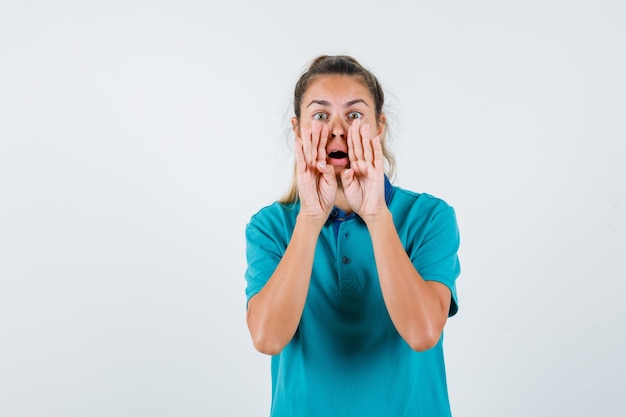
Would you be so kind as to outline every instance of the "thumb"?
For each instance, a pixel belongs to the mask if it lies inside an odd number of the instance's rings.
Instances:
[[[317,163],[317,167],[318,169],[322,174],[326,182],[330,183],[334,183],[336,180],[334,172],[334,168],[332,165],[328,165],[325,161],[318,161]]]
[[[344,189],[349,186],[352,182],[354,177],[354,172],[352,169],[348,168],[341,172],[341,181],[344,188]]]

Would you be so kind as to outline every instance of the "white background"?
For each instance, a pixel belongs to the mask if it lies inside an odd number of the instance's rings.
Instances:
[[[446,348],[451,404],[456,417],[614,416],[626,414],[626,314],[623,302],[626,194],[624,161],[626,144],[626,3],[619,1],[403,1],[227,2],[173,1],[43,2],[3,0],[0,13],[0,417],[53,416],[267,416],[270,397],[269,358],[254,351],[245,325],[244,226],[252,214],[285,192],[292,172],[289,124],[292,87],[307,63],[318,54],[346,53],[354,56],[377,75],[387,91],[393,148],[398,156],[398,186],[439,196],[456,208],[462,236],[459,314],[447,323]]]

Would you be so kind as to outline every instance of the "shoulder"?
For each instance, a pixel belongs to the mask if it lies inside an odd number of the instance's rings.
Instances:
[[[269,205],[265,206],[261,208],[251,216],[250,221],[267,221],[272,219],[290,217],[294,217],[298,214],[299,208],[299,203],[288,204],[282,203],[276,201]]]
[[[261,230],[265,230],[274,234],[279,231],[285,231],[285,229],[290,229],[294,227],[297,215],[300,208],[299,203],[291,204],[286,204],[278,202],[273,203],[263,207],[251,216],[249,221],[245,227],[248,232],[253,229]]]
[[[428,193],[421,193],[402,188],[403,187],[393,186],[393,192],[389,206],[392,211],[398,211],[401,213],[411,213],[421,215],[429,214],[434,215],[440,212],[450,211],[454,212],[454,208],[443,199]]]
[[[388,207],[392,215],[398,232],[404,241],[414,240],[420,241],[428,236],[436,235],[445,236],[449,239],[458,240],[458,227],[456,215],[454,208],[444,200],[431,194],[415,192],[398,187],[394,187],[394,192]]]

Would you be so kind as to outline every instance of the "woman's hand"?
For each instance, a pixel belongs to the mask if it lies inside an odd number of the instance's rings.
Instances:
[[[385,213],[387,208],[384,196],[384,161],[380,135],[371,139],[369,125],[361,125],[357,118],[350,127],[347,139],[350,167],[342,172],[341,179],[343,190],[349,205],[366,223]]]
[[[337,181],[333,165],[326,164],[326,146],[328,135],[328,128],[320,123],[313,122],[311,129],[302,128],[300,137],[296,139],[295,151],[296,159],[296,174],[299,196],[301,204],[300,214],[311,220],[318,221],[322,223],[326,221],[331,210],[335,204],[337,189]]]

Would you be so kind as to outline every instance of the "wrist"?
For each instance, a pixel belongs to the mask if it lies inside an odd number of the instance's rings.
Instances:
[[[373,229],[381,227],[385,227],[389,225],[393,225],[393,216],[387,207],[386,207],[379,212],[379,213],[362,217],[363,220],[366,224],[371,233]]]
[[[300,212],[296,218],[296,227],[302,228],[309,232],[318,233],[320,232],[328,217],[328,214],[318,215],[310,215]]]

